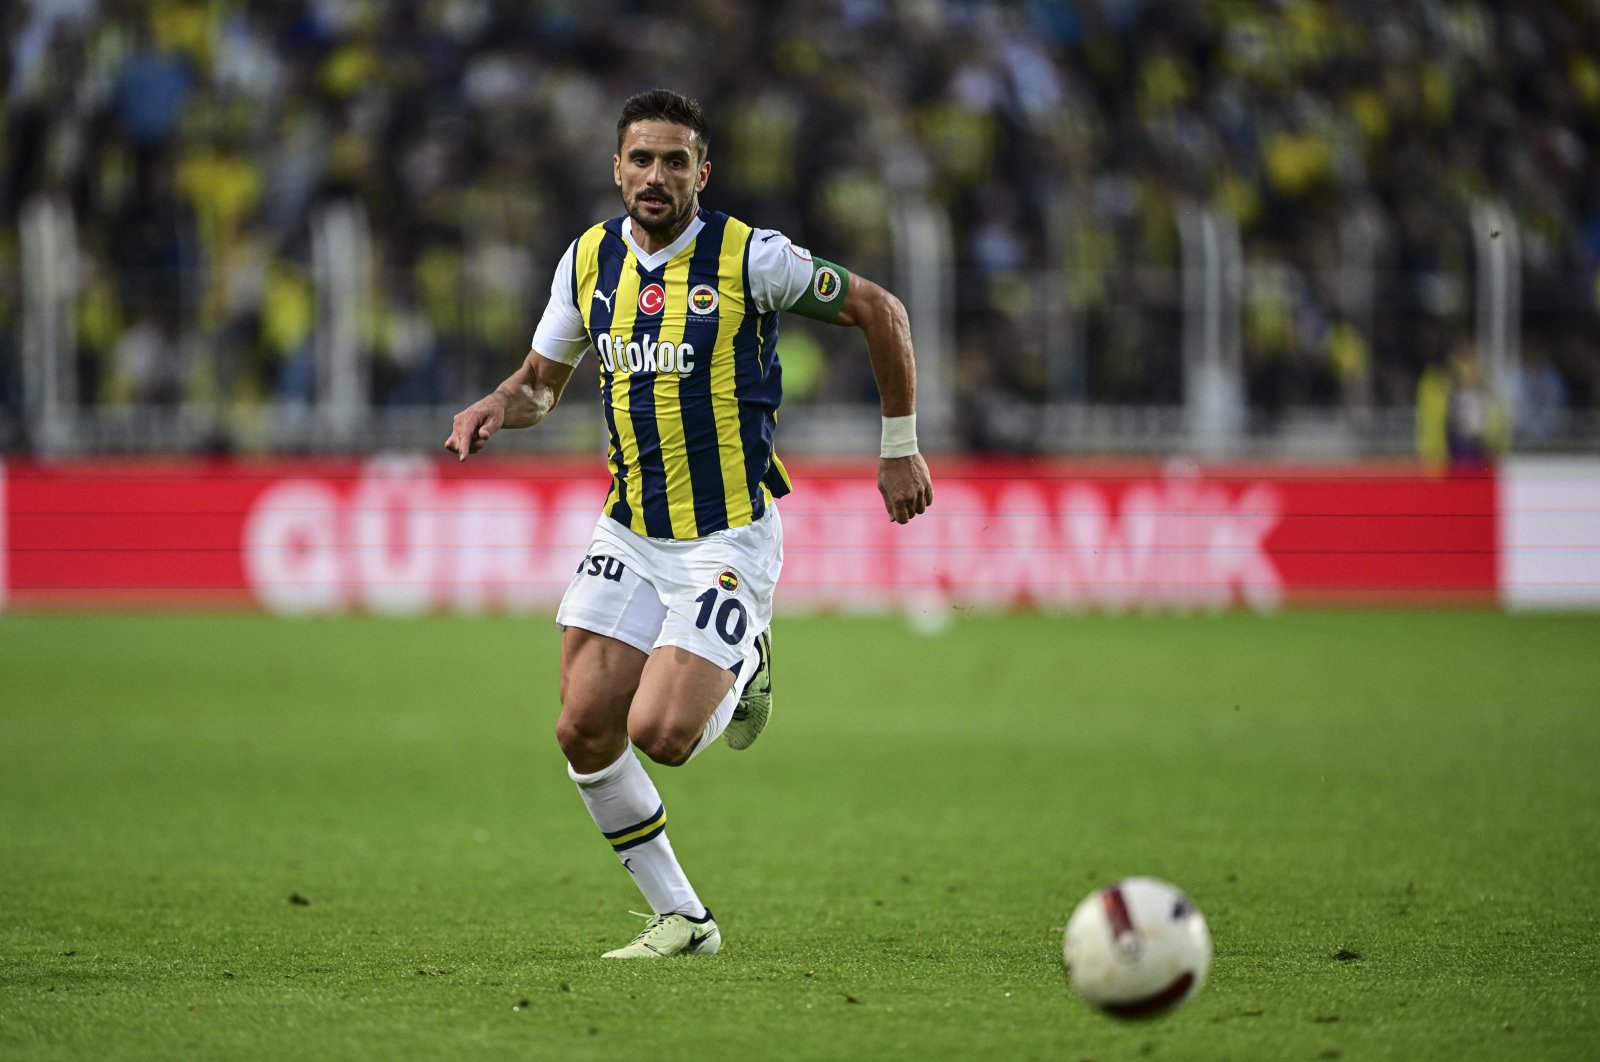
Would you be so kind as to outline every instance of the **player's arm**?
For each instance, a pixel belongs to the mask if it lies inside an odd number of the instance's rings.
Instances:
[[[843,326],[855,326],[863,332],[874,377],[880,397],[883,426],[878,482],[887,512],[896,523],[904,524],[931,506],[933,495],[929,470],[917,447],[915,431],[916,376],[908,315],[900,300],[881,286],[829,262],[816,259],[809,288],[791,308],[799,314]]]
[[[456,415],[445,448],[457,454],[460,461],[482,449],[492,434],[502,428],[526,428],[537,424],[555,407],[575,367],[545,357],[531,348],[524,363],[491,393]]]
[[[576,251],[576,240],[563,254],[552,278],[550,297],[523,364],[493,392],[456,415],[444,448],[456,453],[460,461],[482,449],[493,434],[502,428],[527,428],[539,423],[556,405],[573,371],[590,344],[584,322],[576,307],[573,292],[573,262]]]

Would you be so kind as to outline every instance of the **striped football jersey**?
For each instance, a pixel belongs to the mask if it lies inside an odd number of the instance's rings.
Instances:
[[[788,493],[792,485],[774,449],[776,416],[783,392],[777,351],[778,309],[791,305],[810,281],[810,255],[773,232],[758,230],[725,214],[702,210],[678,241],[654,255],[644,255],[625,229],[627,218],[615,218],[589,228],[564,254],[535,346],[542,355],[573,364],[590,348],[597,354],[612,481],[604,512],[616,522],[649,537],[687,540],[760,519],[771,500]]]

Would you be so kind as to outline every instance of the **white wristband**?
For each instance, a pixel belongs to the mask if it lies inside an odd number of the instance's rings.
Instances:
[[[913,413],[904,417],[882,417],[882,430],[880,456],[884,458],[896,458],[914,455],[918,452],[916,437],[916,415]]]

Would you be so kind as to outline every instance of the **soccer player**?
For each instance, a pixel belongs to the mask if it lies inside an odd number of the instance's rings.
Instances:
[[[523,365],[492,393],[456,415],[445,447],[463,459],[483,448],[496,430],[534,426],[551,411],[585,351],[596,351],[613,482],[592,539],[557,612],[562,634],[558,741],[589,813],[654,911],[641,933],[605,957],[625,958],[716,953],[721,933],[672,851],[662,799],[631,746],[663,766],[683,765],[721,736],[735,750],[749,747],[767,723],[771,705],[770,633],[773,593],[782,563],[782,528],[774,500],[790,492],[790,480],[773,447],[782,380],[776,353],[779,310],[862,330],[884,415],[878,483],[889,518],[902,525],[932,505],[931,477],[915,442],[915,374],[907,315],[901,302],[883,288],[768,231],[699,206],[710,174],[707,121],[698,103],[665,89],[628,98],[621,113],[613,175],[627,213],[589,229],[567,248],[557,267],[548,304]]]

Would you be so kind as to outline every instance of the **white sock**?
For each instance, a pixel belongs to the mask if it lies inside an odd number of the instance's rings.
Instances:
[[[703,732],[689,756],[690,761],[697,756],[720,736],[730,721],[740,698],[741,686],[736,682],[734,687],[726,694],[708,721]]]
[[[630,746],[616,762],[593,774],[581,774],[567,767],[594,821],[632,877],[655,914],[679,913],[701,919],[706,911],[679,864],[665,831],[666,813],[655,786]]]
[[[759,666],[759,652],[752,643],[747,649],[745,657],[733,685],[713,713],[689,757],[691,761],[708,747],[723,733],[730,721],[740,698]]]

